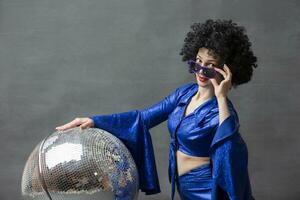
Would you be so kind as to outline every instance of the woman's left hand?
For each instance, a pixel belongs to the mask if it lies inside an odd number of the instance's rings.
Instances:
[[[222,97],[226,97],[228,93],[232,86],[231,79],[232,81],[232,74],[229,68],[225,63],[224,66],[224,70],[217,68],[214,69],[221,74],[224,78],[220,83],[219,85],[217,81],[215,78],[210,79],[214,87],[215,96],[218,98]]]

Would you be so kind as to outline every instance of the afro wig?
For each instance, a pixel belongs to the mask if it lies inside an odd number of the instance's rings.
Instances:
[[[252,76],[253,72],[253,67],[256,68],[257,57],[253,55],[251,48],[251,43],[248,37],[245,33],[246,32],[245,28],[241,26],[237,26],[237,24],[232,22],[232,20],[221,20],[219,19],[215,20],[209,19],[204,23],[194,23],[191,27],[191,31],[187,33],[186,37],[184,40],[184,44],[181,50],[180,55],[182,55],[182,61],[193,60],[195,61],[199,49],[203,47],[208,49],[211,55],[218,58],[229,67],[232,73],[232,85],[235,89],[238,85],[249,82]]]

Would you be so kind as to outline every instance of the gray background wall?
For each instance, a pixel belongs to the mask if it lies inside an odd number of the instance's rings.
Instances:
[[[92,115],[121,112],[133,109],[141,109],[156,103],[178,86],[194,80],[193,76],[187,72],[186,67],[178,54],[186,33],[193,22],[202,22],[208,18],[232,19],[240,25],[245,26],[249,37],[253,45],[253,49],[259,60],[259,67],[255,71],[252,81],[231,92],[229,96],[238,111],[241,125],[240,131],[248,145],[249,151],[249,170],[254,196],[259,200],[294,200],[300,198],[299,122],[300,104],[299,80],[300,76],[299,62],[300,36],[299,24],[300,8],[300,1],[260,0],[245,1],[231,0],[188,0],[184,1],[166,0],[126,0],[0,0],[0,128],[0,185],[0,200],[21,199],[20,185],[23,168],[28,157],[34,146],[59,125],[66,123],[76,117],[83,117]],[[150,130],[154,144],[162,193],[149,197],[140,192],[140,199],[169,199],[170,187],[167,178],[167,166],[169,134],[165,122]]]

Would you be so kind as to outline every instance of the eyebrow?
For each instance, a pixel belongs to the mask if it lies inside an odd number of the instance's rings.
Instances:
[[[212,61],[217,62],[217,60],[209,60],[207,61]],[[201,58],[201,56],[197,56],[197,58]]]

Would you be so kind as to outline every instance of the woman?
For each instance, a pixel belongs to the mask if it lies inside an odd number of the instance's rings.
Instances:
[[[169,179],[172,184],[172,198],[173,200],[176,185],[181,199],[189,200],[223,199],[246,200],[253,199],[247,168],[248,156],[247,147],[238,130],[239,122],[237,113],[227,95],[233,85],[234,89],[239,85],[250,81],[257,59],[250,48],[251,43],[245,33],[245,29],[230,20],[209,20],[204,23],[195,23],[191,26],[192,30],[188,32],[184,41],[184,45],[180,53],[183,61],[188,61],[189,72],[194,73],[197,83],[188,83],[178,88],[159,102],[150,107],[143,110],[136,110],[108,115],[93,116],[85,118],[78,118],[56,129],[61,131],[78,126],[85,128],[95,127],[109,131],[122,140],[131,152],[138,167],[140,180],[140,189],[148,194],[154,194],[160,191],[153,150],[149,129],[168,119],[168,127],[171,137],[169,159]]]

